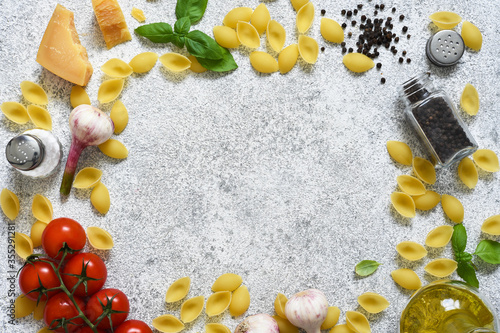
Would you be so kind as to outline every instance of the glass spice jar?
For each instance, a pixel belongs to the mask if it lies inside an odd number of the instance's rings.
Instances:
[[[406,104],[406,113],[407,117],[422,140],[432,157],[434,164],[444,167],[448,167],[456,162],[473,153],[479,147],[467,128],[467,127],[458,114],[450,99],[445,92],[436,89],[427,74],[423,73],[407,81],[402,84],[402,91]]]

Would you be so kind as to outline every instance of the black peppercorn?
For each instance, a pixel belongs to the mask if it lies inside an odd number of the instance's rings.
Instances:
[[[375,8],[378,9],[381,7],[377,4],[376,6],[375,4]]]
[[[400,57],[399,59],[399,63],[403,63],[404,60],[403,57]]]
[[[346,53],[347,51],[347,50],[344,46],[342,49],[342,53]]]
[[[358,10],[356,9],[355,10],[354,8],[353,13],[355,16],[358,12]]]
[[[348,51],[350,53],[354,52],[353,51],[353,48],[349,48]]]
[[[380,62],[376,64],[376,66],[379,70],[382,66],[382,65]]]
[[[341,10],[341,15],[345,15],[346,14],[346,10],[344,9]]]
[[[348,37],[352,37],[352,32],[348,32]]]
[[[378,11],[376,9],[374,12],[375,17],[377,14],[378,16]]]
[[[358,9],[362,9],[363,5],[364,4],[358,4],[357,7]]]
[[[366,15],[362,15],[361,17],[361,21],[364,22],[366,21]]]
[[[354,20],[351,22],[352,27],[353,26],[355,26],[357,22]]]
[[[321,10],[321,15],[325,15],[326,14],[326,10],[324,9]]]
[[[402,53],[403,56],[406,56],[407,52],[405,49]]]
[[[407,26],[403,26],[402,30],[405,34],[407,32],[408,28]]]
[[[321,47],[321,51],[324,52],[325,51],[325,47]]]
[[[408,64],[411,62],[411,58],[407,58],[407,60],[406,60]]]
[[[410,39],[411,35],[409,33],[407,36],[407,39]]]
[[[352,16],[352,11],[347,11],[346,16],[347,14],[347,18],[348,17]]]
[[[341,44],[341,47],[345,47],[346,43],[345,42],[341,42],[340,46]]]
[[[342,29],[343,27],[345,29],[347,26],[348,25],[344,22],[342,25]]]
[[[386,80],[385,78],[381,78],[381,83],[384,84],[385,84]]]
[[[392,10],[393,13],[396,12],[396,7],[393,7]]]
[[[400,20],[403,20],[405,17],[402,13],[399,17]]]
[[[399,42],[399,37],[397,37],[393,40],[397,43]]]

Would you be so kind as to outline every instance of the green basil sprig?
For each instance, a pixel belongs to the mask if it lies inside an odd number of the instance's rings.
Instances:
[[[177,19],[184,17],[188,17],[192,23],[197,23],[203,16],[207,6],[208,0],[179,0],[177,2],[175,11]]]
[[[357,275],[363,276],[367,276],[373,274],[381,263],[371,260],[364,260],[360,262],[355,266],[355,271]]]

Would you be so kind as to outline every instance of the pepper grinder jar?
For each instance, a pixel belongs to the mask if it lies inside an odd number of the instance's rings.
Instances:
[[[8,162],[17,170],[24,175],[37,178],[47,177],[54,173],[60,163],[62,155],[62,148],[60,143],[56,137],[49,131],[41,129],[28,130],[13,138],[8,143],[5,151]]]
[[[470,133],[466,125],[458,114],[450,99],[444,91],[436,89],[427,74],[421,74],[403,83],[401,92],[404,97],[406,104],[406,115],[417,132],[431,155],[434,163],[438,166],[447,167],[473,153],[479,147]]]

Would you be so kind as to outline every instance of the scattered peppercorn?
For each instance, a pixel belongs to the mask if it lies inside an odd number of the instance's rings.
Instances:
[[[385,7],[385,5],[383,4],[382,5],[381,3],[380,8],[382,11]]]
[[[405,17],[402,13],[399,17],[400,20],[403,20]]]
[[[405,56],[406,56],[407,52],[406,50],[403,50],[402,55]]]
[[[353,51],[353,48],[349,48],[348,51],[350,53],[354,52]]]
[[[376,9],[374,12],[375,17],[377,14],[378,16],[378,11]]]
[[[357,22],[354,20],[351,22],[352,26],[355,26]]]
[[[399,37],[397,37],[393,40],[397,43],[399,42]]]
[[[382,65],[380,62],[376,64],[376,66],[379,70],[382,66]]]
[[[324,52],[325,51],[325,47],[321,47],[321,51]]]
[[[347,13],[347,17],[353,16],[352,15],[352,11],[347,11],[346,15]]]
[[[345,29],[347,26],[346,22],[345,24],[344,22],[342,25],[342,29],[343,27]]]
[[[346,10],[344,9],[341,10],[341,15],[345,15],[346,14]]]
[[[403,26],[402,30],[405,34],[408,30],[408,27],[407,26]]]
[[[408,34],[407,37],[407,39],[410,39],[411,35],[412,34]]]
[[[403,63],[404,60],[403,57],[400,57],[399,59],[399,63]]]
[[[381,83],[384,84],[385,84],[386,80],[385,78],[381,78]]]
[[[340,47],[345,47],[346,45],[347,44],[343,41],[343,43],[342,41],[340,45],[342,46]]]
[[[344,46],[342,49],[342,53],[346,53],[347,51],[347,50]]]
[[[362,15],[361,17],[361,21],[364,22],[366,21],[366,15]]]
[[[326,14],[326,10],[324,9],[321,10],[321,15],[325,15]]]
[[[406,60],[408,64],[411,63],[411,58],[407,58],[407,60]]]
[[[357,7],[358,9],[362,9],[363,5],[364,4],[358,4]]]
[[[376,6],[375,4],[375,8],[378,9],[381,7],[377,4]]]
[[[348,37],[352,37],[352,32],[348,32]]]
[[[393,7],[392,10],[393,13],[396,12],[396,7]]]

